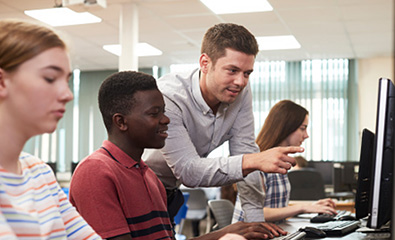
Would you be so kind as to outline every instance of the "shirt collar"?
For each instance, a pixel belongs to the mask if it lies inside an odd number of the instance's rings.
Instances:
[[[194,72],[192,74],[192,95],[195,101],[201,110],[204,115],[207,115],[208,113],[212,113],[212,111],[211,109],[206,102],[203,97],[202,94],[200,87],[200,69],[198,68],[194,70]],[[218,110],[221,111],[226,111],[227,107],[228,109],[229,104],[227,104],[221,103]]]
[[[140,162],[137,162],[133,159],[127,154],[123,151],[117,146],[113,143],[107,140],[104,140],[102,146],[108,150],[111,154],[119,163],[127,168],[138,167],[142,168],[146,168],[147,166],[141,159]],[[107,151],[105,154],[109,155],[108,154]],[[105,151],[104,148],[103,151]]]

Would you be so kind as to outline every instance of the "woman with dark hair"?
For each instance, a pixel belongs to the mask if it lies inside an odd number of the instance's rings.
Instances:
[[[308,126],[309,114],[307,110],[301,106],[289,100],[282,100],[275,105],[269,113],[261,130],[256,139],[261,152],[279,146],[300,146],[304,140],[308,138],[307,127]],[[288,179],[287,174],[269,173],[261,172],[264,184],[263,188],[266,194],[264,201],[264,216],[266,221],[271,222],[276,222],[295,215],[303,213],[323,213],[336,214],[335,208],[335,203],[330,199],[323,199],[311,204],[296,204],[288,207],[291,186]],[[233,221],[239,221],[244,220],[242,206],[243,200],[240,196],[236,203]]]

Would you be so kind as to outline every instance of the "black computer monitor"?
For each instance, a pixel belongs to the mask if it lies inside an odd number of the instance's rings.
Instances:
[[[355,193],[357,186],[357,178],[358,172],[356,168],[358,166],[358,162],[354,161],[347,161],[343,162],[334,162],[333,165],[333,186],[334,192],[350,192]]]
[[[370,206],[369,210],[370,214],[367,225],[368,227],[376,229],[387,223],[391,219],[392,205],[393,168],[395,141],[394,141],[395,94],[395,87],[391,80],[383,78],[379,79],[379,88],[377,112],[376,128],[373,151],[373,161],[372,184],[370,196]]]
[[[333,161],[310,161],[308,165],[308,167],[311,167],[321,173],[325,185],[333,185]]]
[[[355,213],[357,219],[361,219],[367,217],[369,214],[369,207],[370,201],[369,203],[370,195],[372,178],[373,158],[373,153],[374,139],[375,135],[369,130],[365,128],[362,132],[362,136],[361,145],[359,166],[358,175],[358,181],[357,190],[355,198]]]

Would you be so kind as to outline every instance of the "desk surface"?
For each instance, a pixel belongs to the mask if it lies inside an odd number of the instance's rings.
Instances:
[[[290,233],[296,232],[299,228],[307,226],[313,226],[316,224],[310,223],[309,219],[297,218],[292,218],[287,220],[283,223],[279,224],[280,227],[286,231]],[[359,232],[353,232],[351,233],[346,235],[342,237],[334,237],[320,238],[323,239],[327,239],[334,240],[339,239],[346,240],[344,239],[351,240],[360,240],[373,239],[367,237],[367,234]]]

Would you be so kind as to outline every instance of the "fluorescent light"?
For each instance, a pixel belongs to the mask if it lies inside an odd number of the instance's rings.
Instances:
[[[138,43],[137,50],[137,54],[139,57],[146,56],[155,56],[162,55],[162,51],[154,47],[147,43],[143,43]],[[117,44],[113,44],[111,45],[105,45],[104,44],[103,49],[109,52],[118,56],[122,55],[121,54],[122,49],[121,45]]]
[[[62,26],[73,25],[93,23],[101,22],[101,19],[90,13],[86,12],[76,12],[68,8],[58,7],[60,8],[54,8],[34,10],[30,10],[24,11],[25,14],[38,20],[48,24],[52,26]]]
[[[273,7],[265,0],[199,0],[204,4],[212,11],[216,14],[225,14],[238,13],[257,12],[272,11]]]
[[[274,36],[260,37],[256,37],[257,40],[259,45],[259,50],[271,50],[292,49],[297,49],[301,47],[301,46],[294,36],[290,35],[285,35],[281,36]]]

